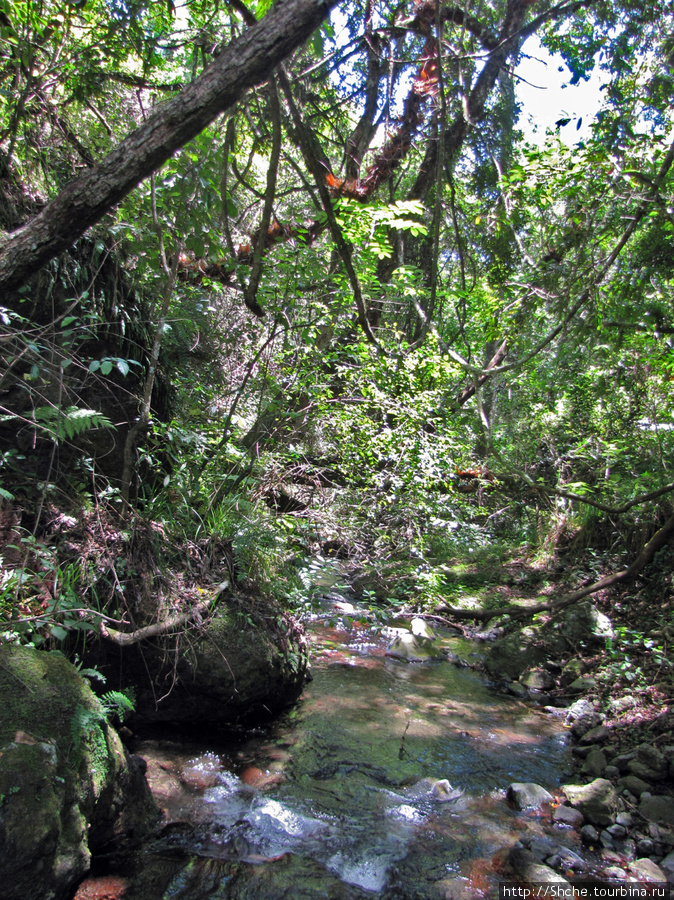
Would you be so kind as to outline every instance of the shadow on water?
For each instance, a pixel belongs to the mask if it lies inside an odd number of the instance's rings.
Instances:
[[[570,764],[561,726],[528,705],[495,696],[476,672],[441,661],[418,665],[385,658],[386,639],[372,636],[365,628],[331,629],[323,625],[314,630],[313,678],[298,705],[271,728],[218,752],[148,741],[139,750],[148,759],[150,781],[170,823],[160,838],[138,854],[125,900],[206,900],[322,897],[352,899],[377,897],[428,900],[497,896],[499,871],[505,852],[527,830],[541,830],[541,818],[512,811],[503,796],[511,781],[532,781],[554,789]],[[473,649],[469,643],[447,638],[453,650],[465,656]]]

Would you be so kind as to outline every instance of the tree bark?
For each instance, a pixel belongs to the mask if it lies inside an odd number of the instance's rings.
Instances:
[[[72,182],[30,222],[4,238],[0,244],[0,290],[7,292],[17,289],[37,270],[70,245],[141,182],[170,158],[173,153],[201,132],[221,113],[228,109],[251,87],[268,79],[272,71],[319,26],[337,0],[283,0],[271,9],[263,19],[229,44],[200,77],[185,87],[179,95],[158,108],[141,126],[130,134],[97,165]]]

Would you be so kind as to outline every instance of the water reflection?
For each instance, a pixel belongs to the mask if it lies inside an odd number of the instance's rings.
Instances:
[[[442,898],[470,889],[468,896],[488,896],[496,890],[499,853],[517,840],[523,827],[540,827],[505,805],[504,792],[511,781],[532,781],[554,789],[568,765],[568,751],[558,725],[526,705],[494,696],[477,673],[442,662],[417,665],[384,658],[385,640],[358,628],[345,633],[333,628],[317,630],[312,680],[297,707],[271,730],[224,754],[204,753],[182,759],[165,754],[163,774],[173,765],[178,799],[167,788],[161,797],[170,820],[183,824],[144,856],[144,872],[136,875],[135,890],[145,900],[331,896],[353,900],[366,896]],[[162,865],[165,877],[159,893],[148,889],[149,871],[160,886]],[[145,746],[152,775],[157,749]],[[472,649],[453,639],[455,653]]]

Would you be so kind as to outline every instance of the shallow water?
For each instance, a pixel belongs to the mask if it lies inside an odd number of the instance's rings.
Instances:
[[[313,678],[296,707],[273,726],[219,750],[148,742],[139,749],[148,758],[150,779],[171,824],[160,840],[142,852],[128,896],[152,900],[301,897],[370,898],[461,898],[497,896],[500,872],[507,850],[526,832],[537,834],[549,825],[549,816],[515,812],[505,802],[505,790],[512,781],[532,781],[554,790],[571,765],[563,727],[544,712],[493,693],[478,673],[443,661],[415,665],[384,657],[387,639],[362,626],[318,624],[313,628]],[[469,658],[475,646],[457,639],[442,638],[454,652]],[[574,846],[574,834],[555,834]]]

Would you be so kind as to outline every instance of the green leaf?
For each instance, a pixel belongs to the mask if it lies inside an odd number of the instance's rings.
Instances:
[[[64,628],[58,625],[52,625],[50,628],[50,632],[55,639],[61,641],[68,637],[68,631]]]

